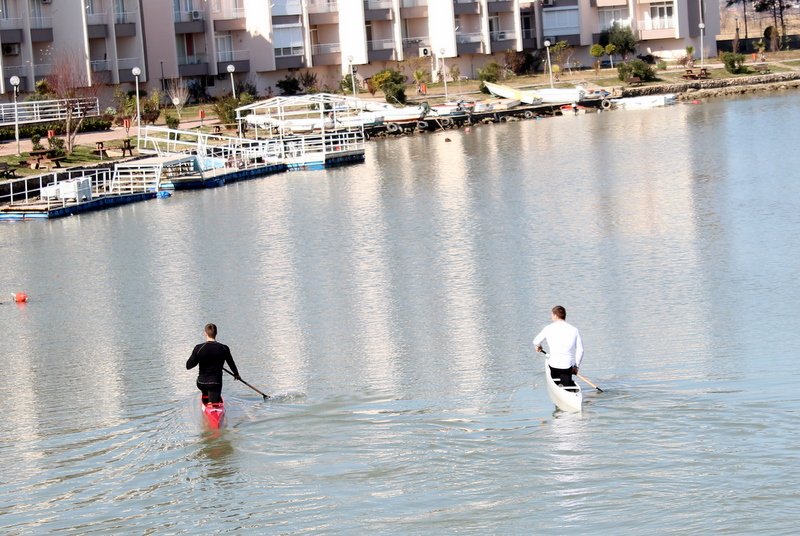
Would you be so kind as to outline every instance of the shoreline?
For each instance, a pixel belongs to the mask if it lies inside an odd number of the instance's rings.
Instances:
[[[658,84],[638,87],[615,87],[612,91],[612,97],[634,97],[669,93],[673,93],[677,95],[678,100],[685,101],[700,98],[712,98],[766,92],[777,92],[794,89],[800,89],[800,72],[795,71],[753,76],[719,79],[699,80],[675,83]]]

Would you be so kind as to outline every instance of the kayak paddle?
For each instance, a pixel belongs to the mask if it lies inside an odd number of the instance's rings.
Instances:
[[[262,392],[256,388],[240,378],[238,378],[239,380],[240,381],[253,390],[263,396],[264,400],[266,400],[270,398],[270,396]],[[235,378],[237,377],[230,371],[227,368],[223,367],[223,370],[227,373]]]
[[[600,387],[593,383],[583,376],[579,374],[576,374],[576,376],[589,385],[594,388],[599,392],[604,392]],[[541,354],[542,353],[547,356],[547,352],[542,348]]]

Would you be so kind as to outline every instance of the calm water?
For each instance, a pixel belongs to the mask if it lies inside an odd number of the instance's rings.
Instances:
[[[800,520],[796,336],[800,329],[800,209],[800,157],[794,133],[800,121],[800,95],[794,94],[498,125],[370,143],[366,164],[332,171],[287,174],[51,222],[0,225],[0,297],[22,289],[32,297],[29,305],[0,305],[5,372],[0,376],[0,531],[6,534],[212,533],[565,534],[794,533]],[[533,356],[530,341],[559,302],[583,333],[587,354],[582,373],[606,391],[588,389],[582,416],[555,412],[542,383],[542,358]],[[184,363],[209,320],[220,325],[220,340],[230,345],[245,380],[276,396],[268,403],[241,384],[225,383],[229,426],[216,436],[202,429],[194,380]]]

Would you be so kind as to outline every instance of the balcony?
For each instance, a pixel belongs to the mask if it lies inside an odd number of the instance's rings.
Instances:
[[[302,7],[301,0],[274,0],[271,11],[272,16],[296,16],[302,14]]]
[[[30,21],[31,29],[31,42],[38,43],[46,42],[49,43],[53,42],[53,27],[52,17],[31,17]]]
[[[197,10],[190,11],[185,11],[175,12],[175,34],[182,34],[205,33],[205,15],[203,11]]]
[[[488,3],[488,13],[497,13],[512,12],[514,11],[513,2],[511,1],[490,1]]]
[[[599,8],[606,7],[627,6],[628,4],[627,0],[591,0],[592,7],[597,7]]]
[[[456,33],[457,50],[458,54],[470,54],[483,53],[482,33],[478,32],[472,33]]]
[[[12,18],[7,19],[0,19],[0,42],[5,43],[23,43],[23,34],[24,22],[22,19]]]
[[[538,48],[536,41],[536,32],[534,28],[522,29],[523,49],[533,49]]]
[[[133,67],[138,67],[142,68],[144,64],[143,60],[136,58],[119,58],[117,61],[119,79],[120,83],[129,82],[134,82],[135,78],[132,73]]]
[[[368,61],[389,61],[395,59],[395,43],[393,39],[381,39],[379,40],[372,40],[367,42],[368,56]]]
[[[305,51],[303,45],[295,45],[297,46],[279,47],[274,48],[275,53],[276,69],[281,69],[300,68],[305,66]]]
[[[250,50],[236,50],[234,51],[223,51],[217,52],[217,73],[226,73],[228,65],[233,65],[236,73],[245,73],[250,71]]]
[[[410,37],[402,39],[403,50],[415,50],[419,48],[426,47],[430,47],[430,43],[429,36],[421,36],[417,37]]]
[[[364,0],[365,17],[365,21],[393,20],[392,9],[393,4],[392,0]]]
[[[87,37],[90,39],[103,39],[108,36],[107,13],[92,13],[87,15]]]
[[[514,42],[516,39],[516,33],[512,30],[499,30],[490,32],[490,39],[492,42],[496,42],[500,43],[505,42]]]
[[[208,60],[206,54],[194,54],[190,55],[179,55],[177,59],[178,63],[178,70],[179,76],[191,77],[192,76],[204,76],[209,74]]]
[[[401,8],[407,8],[424,7],[428,5],[428,0],[402,0],[401,4]]]
[[[308,14],[328,13],[337,12],[338,10],[338,4],[337,0],[308,0]]]
[[[53,64],[35,64],[34,67],[34,79],[38,81],[49,76],[52,72],[53,68]]]
[[[312,44],[313,65],[317,66],[330,65],[339,65],[341,62],[341,47],[340,43]]]
[[[675,18],[674,17],[663,18],[649,19],[638,22],[639,36],[641,40],[676,38],[676,30],[677,26]]]
[[[456,0],[454,7],[454,15],[471,14],[480,14],[480,4],[478,0]]]

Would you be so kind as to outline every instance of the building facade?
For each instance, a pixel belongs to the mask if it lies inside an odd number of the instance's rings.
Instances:
[[[15,76],[20,79],[19,91],[33,91],[36,81],[48,76],[56,66],[60,56],[69,57],[71,67],[80,69],[79,78],[90,84],[116,84],[133,80],[131,69],[140,64],[143,70],[144,42],[139,0],[0,0],[0,83],[0,92],[14,91],[9,81]]]
[[[540,51],[546,42],[566,41],[575,48],[574,59],[590,65],[589,47],[598,41],[600,33],[615,23],[630,27],[639,41],[639,53],[650,53],[667,58],[683,55],[688,44],[699,51],[702,43],[706,57],[717,55],[713,40],[719,31],[719,12],[714,6],[706,19],[704,0],[544,0],[528,1],[461,0],[0,0],[0,44],[2,48],[0,92],[8,92],[11,75],[21,78],[20,90],[32,90],[36,80],[48,75],[54,51],[72,51],[85,67],[87,81],[114,84],[134,81],[132,68],[140,67],[139,82],[150,88],[164,87],[167,80],[180,78],[202,84],[212,96],[231,92],[231,79],[252,84],[261,95],[278,92],[275,84],[286,77],[308,72],[314,75],[320,88],[336,89],[352,68],[360,82],[382,69],[413,58],[436,77],[444,69],[472,78],[489,61],[503,62],[505,51]]]

